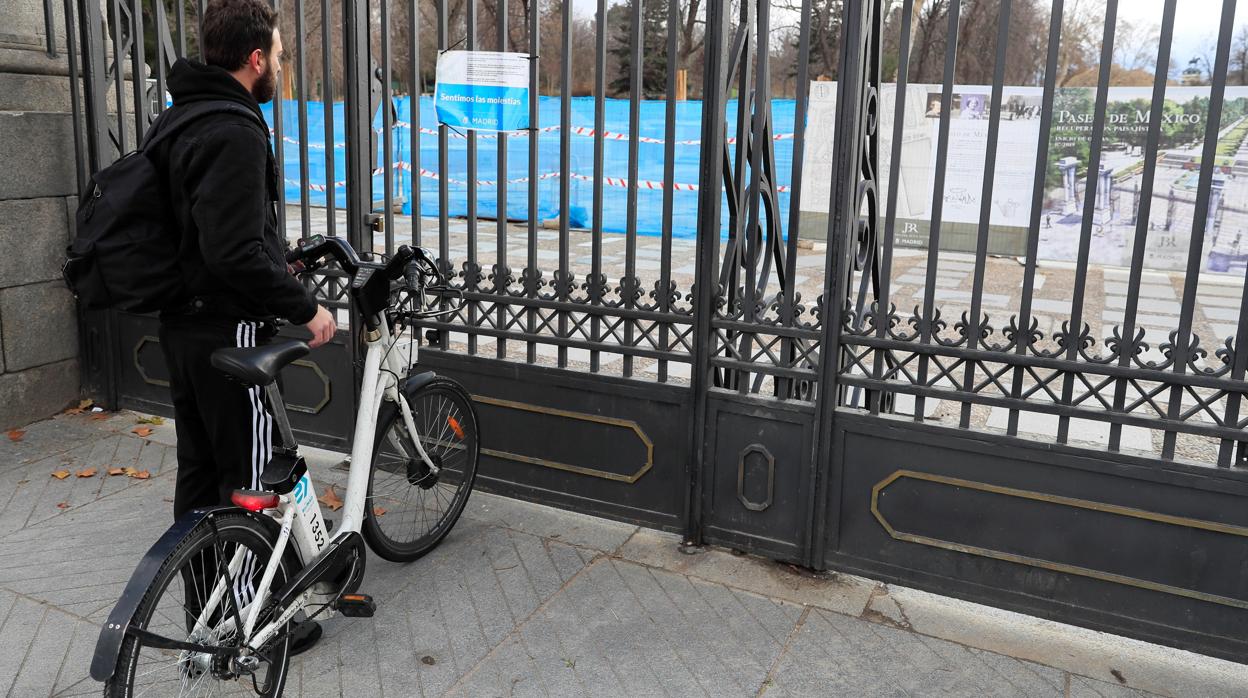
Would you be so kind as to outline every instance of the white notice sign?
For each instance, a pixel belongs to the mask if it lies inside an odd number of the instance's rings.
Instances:
[[[455,50],[442,53],[437,62],[434,102],[438,122],[457,128],[498,131],[509,131],[529,128],[530,91],[529,86],[530,54],[523,53]]]

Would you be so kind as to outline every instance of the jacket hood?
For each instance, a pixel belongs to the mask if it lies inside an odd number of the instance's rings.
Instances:
[[[167,86],[176,107],[208,100],[228,100],[246,106],[263,120],[263,115],[255,98],[230,73],[219,67],[206,65],[189,59],[181,58],[176,61],[167,77]]]

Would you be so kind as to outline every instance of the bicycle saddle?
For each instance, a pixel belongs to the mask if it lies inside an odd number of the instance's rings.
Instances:
[[[211,354],[210,361],[213,367],[242,382],[253,385],[264,386],[274,382],[282,368],[309,353],[310,349],[307,343],[301,340],[287,340],[258,347],[230,348],[218,349]]]

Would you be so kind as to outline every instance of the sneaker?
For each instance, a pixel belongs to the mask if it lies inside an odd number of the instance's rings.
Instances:
[[[310,620],[294,622],[291,637],[290,656],[296,656],[313,647],[319,641],[324,631],[318,622]]]

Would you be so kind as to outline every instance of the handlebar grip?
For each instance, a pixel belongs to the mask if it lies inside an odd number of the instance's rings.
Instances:
[[[344,239],[317,234],[300,240],[295,248],[288,251],[285,256],[287,264],[293,264],[297,262],[318,262],[325,256],[332,256],[337,263],[349,274],[353,274],[360,268],[360,261],[353,248]]]
[[[410,289],[414,290],[420,288],[421,284],[420,280],[421,274],[416,262],[412,261],[407,264],[404,271],[404,275],[406,286]]]

